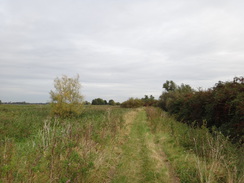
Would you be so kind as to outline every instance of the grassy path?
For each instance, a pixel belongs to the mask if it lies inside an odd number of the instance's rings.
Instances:
[[[141,110],[137,110],[137,113],[132,120],[130,120],[128,124],[125,132],[121,138],[124,138],[125,141],[122,146],[117,148],[121,148],[121,157],[118,163],[113,177],[111,181],[115,183],[128,182],[158,182],[162,183],[177,182],[170,172],[171,172],[168,165],[164,154],[158,146],[154,142],[154,136],[151,132],[148,126],[146,114],[144,110],[140,109]]]

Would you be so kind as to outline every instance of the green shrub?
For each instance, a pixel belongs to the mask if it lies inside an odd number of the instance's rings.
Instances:
[[[143,104],[142,100],[135,98],[131,98],[121,104],[121,107],[128,108],[135,108],[143,106]]]

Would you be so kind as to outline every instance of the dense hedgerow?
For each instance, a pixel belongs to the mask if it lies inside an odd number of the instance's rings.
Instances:
[[[221,82],[216,83],[214,87],[205,91],[198,91],[190,90],[183,92],[179,91],[181,87],[175,87],[175,89],[164,92],[160,97],[160,107],[172,114],[175,114],[179,120],[183,120],[184,122],[191,123],[195,122],[196,124],[201,125],[204,123],[207,123],[207,127],[211,128],[214,126],[221,130],[220,131],[226,135],[229,135],[236,140],[240,140],[243,141],[244,129],[244,77],[236,77],[230,82]]]

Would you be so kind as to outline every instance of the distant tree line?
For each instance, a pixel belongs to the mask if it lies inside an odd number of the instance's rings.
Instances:
[[[220,81],[216,83],[214,87],[205,91],[200,90],[198,91],[192,89],[189,85],[181,84],[180,86],[176,85],[173,81],[167,81],[162,85],[165,90],[160,97],[159,102],[159,106],[170,113],[175,115],[177,119],[189,124],[193,124],[200,125],[206,124],[208,128],[217,127],[222,133],[231,137],[235,140],[239,140],[244,142],[244,77],[236,77],[230,82],[224,82]]]
[[[91,103],[93,105],[120,105],[120,103],[116,102],[112,99],[111,99],[107,102],[108,101],[101,98],[95,98],[97,99],[93,99]]]
[[[21,102],[2,102],[0,99],[0,104],[5,104],[18,105],[45,105],[49,103],[31,103],[23,101]]]

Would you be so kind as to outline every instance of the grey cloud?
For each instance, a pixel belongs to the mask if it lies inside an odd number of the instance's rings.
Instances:
[[[70,1],[58,0],[49,1],[45,0],[38,0],[34,1],[28,0],[19,1],[15,0],[1,0],[0,5],[0,97],[1,101],[16,100],[34,102],[45,102],[50,99],[48,92],[52,89],[53,79],[64,74],[73,76],[78,72],[83,87],[82,91],[88,101],[96,97],[113,98],[121,102],[130,97],[141,97],[145,94],[152,94],[158,97],[162,90],[162,85],[165,80],[175,80],[178,84],[183,83],[190,84],[196,88],[201,87],[206,88],[211,87],[219,80],[229,80],[236,76],[243,74],[244,26],[243,22],[244,14],[244,2],[240,0],[232,1],[223,0],[219,1],[202,0],[198,1],[190,0],[185,1],[177,0],[172,1],[160,0],[147,1],[143,0],[109,1],[85,0],[81,1],[75,0]]]

